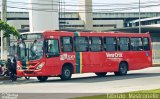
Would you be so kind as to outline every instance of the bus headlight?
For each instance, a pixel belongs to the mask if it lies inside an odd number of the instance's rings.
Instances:
[[[21,66],[17,65],[17,70],[22,70]]]
[[[43,62],[39,64],[36,69],[39,70],[44,66],[45,62]]]

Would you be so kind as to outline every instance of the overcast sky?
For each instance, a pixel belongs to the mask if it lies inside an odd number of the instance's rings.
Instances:
[[[139,10],[137,9],[139,0],[93,0],[93,7],[94,11],[106,12],[111,11],[112,13],[112,11],[116,12],[115,11],[119,12],[122,11],[129,12],[133,11],[135,12]],[[160,12],[160,0],[141,0],[141,7],[142,5],[141,11],[144,12]],[[6,0],[9,2],[7,2],[9,9],[8,7],[8,11],[28,11],[28,0]],[[67,4],[74,5],[80,5],[81,3],[77,2],[81,0],[62,0],[66,2],[66,6]],[[78,11],[78,7],[74,6],[74,7],[72,6],[70,7],[65,7],[66,11]],[[15,2],[26,2],[26,4],[18,3],[12,3]],[[20,9],[13,9],[14,7],[18,7]],[[102,6],[96,6],[98,5],[104,5]],[[20,8],[25,8],[25,10],[23,9]],[[112,5],[107,5],[110,4]],[[126,9],[128,10],[125,10]]]

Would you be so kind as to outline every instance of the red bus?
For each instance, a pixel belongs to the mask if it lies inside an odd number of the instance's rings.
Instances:
[[[146,68],[152,66],[152,56],[151,39],[149,33],[140,34],[136,33],[125,33],[103,32],[97,33],[99,32],[79,32],[57,31],[48,31],[41,33],[22,33],[21,38],[18,42],[18,53],[17,72],[18,76],[23,76],[36,77],[40,81],[47,81],[48,77],[52,77],[59,76],[63,80],[67,80],[71,78],[72,74],[83,73],[94,73],[98,76],[105,76],[109,72],[113,72],[117,75],[126,75],[128,71],[133,70],[137,70]]]

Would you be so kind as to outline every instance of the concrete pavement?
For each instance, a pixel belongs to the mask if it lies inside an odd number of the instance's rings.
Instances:
[[[52,78],[50,78],[47,82],[41,83],[35,78],[31,78],[31,80],[28,80],[28,81],[23,78],[22,78],[15,82],[8,81],[0,81],[0,93],[71,93],[69,94],[78,93],[82,93],[80,94],[87,93],[101,94],[104,93],[120,93],[134,91],[145,90],[156,89],[160,89],[160,67],[152,67],[151,68],[143,69],[145,70],[130,71],[127,76],[114,76],[113,73],[109,73],[106,77],[98,77],[91,73],[89,74],[79,74],[73,75],[73,79],[68,81],[61,81],[58,77]]]

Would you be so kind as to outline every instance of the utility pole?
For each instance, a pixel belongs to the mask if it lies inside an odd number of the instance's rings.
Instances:
[[[141,4],[140,0],[139,1],[139,33],[141,33]]]
[[[62,28],[60,27],[61,25],[61,0],[59,0],[59,30]]]
[[[6,22],[7,13],[6,0],[2,0],[1,3],[1,20],[5,22]],[[4,51],[3,49],[5,48],[2,46],[4,46],[3,43],[4,39],[3,41],[3,31],[1,31],[1,59],[3,59]]]

